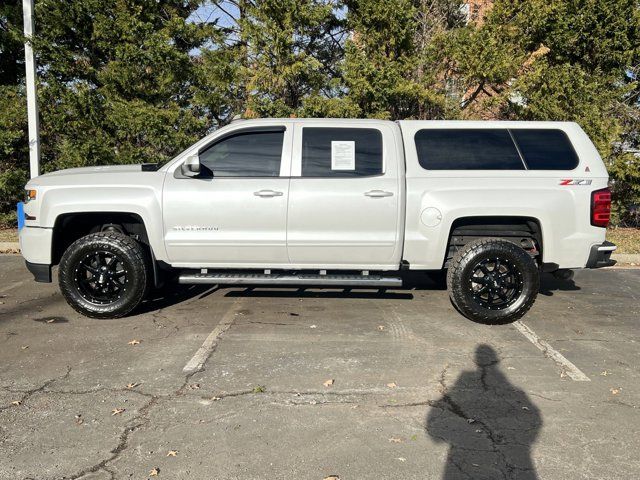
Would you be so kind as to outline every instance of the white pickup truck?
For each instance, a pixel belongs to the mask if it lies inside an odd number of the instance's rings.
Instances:
[[[51,282],[51,267],[57,264],[60,289],[71,307],[88,316],[101,318],[124,316],[133,310],[151,289],[173,273],[181,283],[397,288],[402,284],[401,270],[447,270],[447,282],[453,305],[466,317],[488,323],[509,322],[528,312],[538,293],[540,271],[569,275],[569,269],[605,267],[616,263],[609,258],[616,246],[604,240],[611,202],[607,171],[594,145],[576,123],[536,122],[392,121],[331,119],[264,119],[237,121],[210,134],[162,166],[154,164],[78,168],[54,172],[32,179],[27,185],[26,201],[18,205],[21,250],[36,281]]]

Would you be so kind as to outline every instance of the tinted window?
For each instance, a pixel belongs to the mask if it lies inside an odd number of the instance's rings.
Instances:
[[[512,140],[508,130],[504,129],[429,129],[416,132],[415,139],[419,163],[424,169],[436,170],[522,170],[524,166]]]
[[[563,131],[546,129],[529,129],[525,130],[515,129],[511,132],[524,158],[529,169],[534,170],[573,170],[578,164],[578,158],[567,136]]]
[[[346,177],[378,175],[383,173],[382,142],[382,136],[380,131],[376,129],[338,128],[304,128],[302,142],[302,177]]]
[[[201,164],[208,168],[218,177],[270,177],[279,176],[284,134],[283,131],[271,132],[250,132],[240,133],[223,139],[199,154]]]

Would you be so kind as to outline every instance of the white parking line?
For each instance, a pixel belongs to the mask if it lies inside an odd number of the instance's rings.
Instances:
[[[548,357],[558,364],[571,379],[575,381],[590,381],[590,378],[586,375],[564,356],[553,348],[550,344],[543,340],[533,331],[526,325],[520,321],[513,322],[513,326],[521,333]]]
[[[224,315],[219,323],[207,337],[202,345],[195,354],[185,366],[182,371],[185,373],[191,373],[202,370],[205,363],[217,345],[217,340],[225,331],[229,329],[234,322],[240,299],[237,299]]]

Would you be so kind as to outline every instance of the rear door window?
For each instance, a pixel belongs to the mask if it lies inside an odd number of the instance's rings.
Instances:
[[[507,129],[423,129],[416,133],[415,140],[419,163],[424,168],[428,170],[523,170],[524,166],[521,158]]]
[[[382,134],[378,129],[368,128],[332,128],[304,127],[302,137],[302,156],[301,173],[302,177],[356,177],[381,175],[383,171],[383,155]]]
[[[528,168],[532,170],[572,170],[578,166],[578,157],[569,140],[565,132],[555,129],[512,129],[511,132],[523,156]]]

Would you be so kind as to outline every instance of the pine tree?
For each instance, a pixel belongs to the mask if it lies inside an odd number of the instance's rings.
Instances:
[[[63,0],[49,0],[36,3],[37,40],[36,45],[39,60],[43,67],[40,71],[41,86],[40,91],[42,109],[43,165],[45,170],[78,166],[117,163],[156,162],[166,160],[197,138],[205,128],[199,112],[192,107],[192,82],[195,66],[189,52],[202,45],[212,33],[208,27],[186,21],[199,4],[195,1],[169,0],[86,0],[70,2]]]
[[[244,67],[247,95],[247,116],[268,116],[277,117],[298,115],[303,111],[307,100],[328,91],[341,47],[335,40],[334,34],[340,27],[340,21],[335,17],[334,2],[322,0],[262,0],[254,2],[244,1],[243,15],[239,19],[241,38],[247,55]]]
[[[398,119],[414,118],[421,119],[450,117],[456,115],[457,106],[449,101],[446,87],[447,83],[444,73],[434,62],[433,48],[434,40],[445,31],[456,27],[461,23],[460,0],[346,0],[347,20],[352,36],[347,42],[343,69],[344,83],[346,91],[345,101],[358,116]]]

